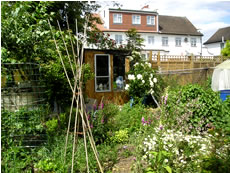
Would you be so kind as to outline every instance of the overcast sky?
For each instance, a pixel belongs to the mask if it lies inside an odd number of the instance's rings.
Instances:
[[[144,5],[149,5],[149,10],[156,10],[161,15],[181,16],[186,17],[193,23],[196,28],[200,30],[200,32],[204,34],[203,41],[205,41],[220,28],[230,26],[230,1],[205,0],[127,0],[123,1],[115,1],[120,3],[123,9],[131,9],[140,10]],[[100,1],[102,6],[108,6],[114,9],[112,1]]]

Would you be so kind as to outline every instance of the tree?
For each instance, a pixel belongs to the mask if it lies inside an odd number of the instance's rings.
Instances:
[[[221,50],[221,54],[224,56],[226,56],[230,57],[230,41],[228,40],[227,39],[225,47]]]
[[[74,22],[77,17],[79,31],[82,31],[85,20],[84,16],[86,14],[90,16],[89,26],[91,26],[96,19],[92,14],[99,6],[97,4],[80,1],[73,2],[31,1],[6,1],[1,3],[1,13],[2,17],[1,24],[1,38],[2,50],[1,55],[2,59],[2,63],[31,62],[40,64],[44,77],[47,95],[49,103],[54,104],[52,103],[55,99],[58,103],[58,104],[69,105],[69,101],[71,97],[71,92],[68,88],[68,83],[64,75],[60,60],[57,56],[55,45],[52,37],[48,23],[48,18],[51,22],[53,27],[52,29],[55,34],[55,37],[59,44],[61,52],[65,52],[65,48],[62,41],[61,33],[64,35],[65,40],[69,42],[70,38],[73,38],[73,34],[69,35],[66,25],[66,15],[68,15],[68,19],[70,23],[70,32],[74,34],[75,22]],[[60,33],[56,20],[59,20],[61,27],[65,30]],[[71,68],[67,66],[67,71],[71,73]],[[67,60],[67,56],[63,54],[63,58]],[[72,56],[71,51],[69,56]],[[76,45],[74,45],[75,49]]]

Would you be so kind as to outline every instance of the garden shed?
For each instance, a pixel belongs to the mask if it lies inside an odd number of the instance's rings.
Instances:
[[[125,75],[129,70],[130,66],[129,65],[129,59],[126,57],[129,55],[129,51],[117,50],[103,50],[89,49],[85,49],[84,54],[84,61],[90,65],[92,73],[94,71],[94,79],[88,81],[86,85],[86,97],[96,99],[99,103],[102,98],[107,102],[112,102],[118,104],[124,104],[129,99],[125,93],[124,88],[126,78]]]

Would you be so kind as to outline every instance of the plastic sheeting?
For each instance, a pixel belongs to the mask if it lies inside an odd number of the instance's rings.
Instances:
[[[211,86],[213,91],[228,90],[230,90],[230,60],[227,60],[215,67],[212,77],[212,82]]]

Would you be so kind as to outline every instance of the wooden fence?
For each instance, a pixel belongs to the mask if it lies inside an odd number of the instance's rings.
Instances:
[[[157,70],[159,74],[164,75],[164,78],[168,81],[174,82],[178,84],[184,85],[190,83],[199,83],[201,84],[208,79],[209,76],[211,76],[214,68],[216,66],[222,62],[226,59],[226,57],[218,56],[180,56],[164,55],[160,55],[158,52],[158,55],[153,55],[150,51],[149,61],[152,65],[153,68]]]

